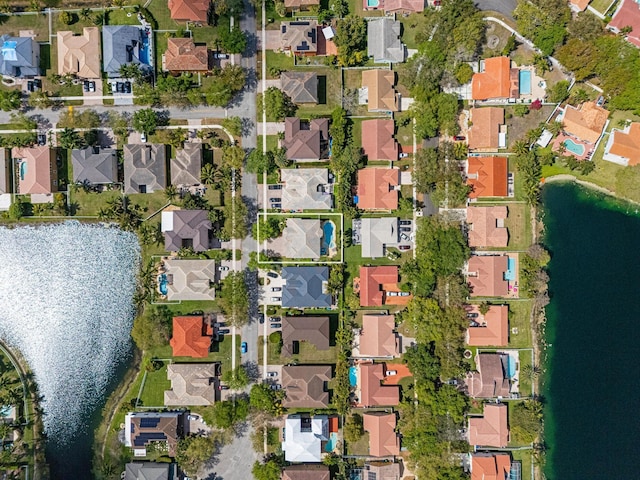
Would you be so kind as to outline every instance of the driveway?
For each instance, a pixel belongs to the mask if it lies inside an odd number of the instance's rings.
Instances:
[[[262,457],[254,451],[251,442],[250,437],[252,430],[248,424],[246,429],[240,436],[236,436],[232,442],[224,446],[217,455],[214,455],[211,460],[199,473],[198,478],[205,480],[245,480],[253,478],[252,469],[254,462]]]
[[[83,91],[84,101],[84,105],[87,106],[103,105],[103,101],[101,97],[103,96],[103,84],[102,79],[98,78],[96,79],[89,79],[89,81],[93,81],[95,84],[95,91],[93,92]]]
[[[505,16],[508,19],[512,21],[514,20],[513,15],[513,11],[517,5],[517,0],[477,0],[475,3],[477,7],[481,10],[486,11],[493,11],[498,12]]]

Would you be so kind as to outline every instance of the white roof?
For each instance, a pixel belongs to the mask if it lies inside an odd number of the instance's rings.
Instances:
[[[367,258],[378,258],[384,256],[384,246],[396,246],[398,243],[398,217],[393,217],[371,218],[366,217],[361,219],[361,231],[362,251],[361,256]]]
[[[173,231],[173,211],[163,211],[161,214],[161,230],[162,232]]]
[[[322,29],[322,32],[326,40],[327,39],[328,40],[334,37],[336,35],[335,34],[332,27],[330,26],[329,26]]]
[[[544,129],[540,137],[535,143],[544,148],[548,145],[553,137],[553,134],[549,131],[545,129]]]
[[[322,442],[328,440],[328,416],[324,415],[317,415],[311,418],[307,417],[302,418],[298,415],[290,415],[285,422],[285,440],[282,444],[282,448],[285,452],[285,460],[291,462],[322,462]],[[303,429],[303,419],[305,424]]]

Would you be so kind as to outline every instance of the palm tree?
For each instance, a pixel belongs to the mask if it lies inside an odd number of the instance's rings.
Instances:
[[[88,20],[91,16],[92,13],[90,8],[83,8],[80,12],[80,17],[85,20]]]
[[[177,190],[175,186],[174,185],[170,185],[165,188],[165,195],[170,203],[171,202],[175,199],[175,198],[177,194]]]
[[[554,136],[558,134],[562,131],[564,126],[563,122],[559,121],[556,120],[547,125],[546,128],[549,132],[553,134]]]
[[[205,164],[201,170],[201,181],[207,185],[211,185],[215,183],[215,174],[216,172],[214,166],[211,164]]]
[[[512,145],[512,149],[515,154],[520,155],[526,154],[529,150],[529,146],[526,142],[522,140],[518,140]]]

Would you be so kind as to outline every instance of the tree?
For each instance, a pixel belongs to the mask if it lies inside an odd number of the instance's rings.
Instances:
[[[42,90],[37,90],[39,91],[32,92],[29,96],[27,101],[29,106],[38,109],[45,109],[51,107],[53,103],[46,92]]]
[[[144,351],[155,347],[167,345],[171,335],[172,315],[170,310],[165,306],[155,306],[149,308],[141,315],[136,318],[131,333],[131,335],[138,348]]]
[[[246,74],[240,65],[235,65],[227,64],[223,69],[215,68],[212,72],[212,81],[204,91],[204,97],[207,104],[215,106],[224,107],[228,105],[232,100],[234,96],[242,90],[245,84],[246,78]]]
[[[246,397],[242,396],[237,396],[231,400],[228,400],[215,403],[212,407],[207,408],[203,415],[203,419],[209,424],[225,430],[234,428],[237,424],[243,421],[247,418],[249,407],[249,403]]]
[[[184,472],[190,476],[195,476],[200,467],[211,457],[214,447],[214,441],[212,437],[208,437],[189,435],[178,441],[176,456],[176,461]]]
[[[263,464],[257,461],[253,464],[252,473],[254,480],[280,480],[282,469],[281,465],[277,461],[269,460]]]
[[[123,63],[119,69],[119,73],[122,78],[128,79],[132,79],[134,82],[139,83],[142,81],[145,75],[138,64],[132,63]]]
[[[180,150],[184,148],[184,144],[187,140],[189,135],[188,130],[181,128],[175,129],[167,129],[159,130],[156,135],[158,143],[168,144],[174,148]]]
[[[206,185],[211,185],[215,183],[215,168],[212,164],[208,163],[202,166],[200,177],[202,182]]]
[[[344,0],[329,0],[329,9],[335,17],[340,18],[345,17],[348,13],[349,8],[348,3]]]
[[[221,123],[222,127],[224,128],[235,137],[241,137],[243,129],[242,119],[237,116],[228,117],[223,119]]]
[[[11,204],[8,211],[8,215],[11,220],[19,220],[25,215],[26,211],[26,206],[21,197],[15,196],[14,200]]]
[[[20,108],[21,100],[21,92],[18,90],[0,90],[0,110],[7,111],[16,110]]]
[[[91,16],[92,13],[90,8],[82,8],[80,12],[80,17],[84,20],[88,20]]]
[[[336,265],[332,265],[330,269],[329,279],[327,285],[327,289],[331,294],[336,295],[343,291],[344,285],[344,264],[338,264]]]
[[[61,148],[70,149],[74,149],[82,147],[84,145],[84,141],[77,131],[71,128],[65,128],[60,132],[58,134],[58,143]]]
[[[345,441],[349,443],[356,443],[364,435],[363,420],[361,415],[355,413],[348,416],[345,422],[343,432]]]
[[[220,44],[224,50],[232,54],[237,54],[242,53],[246,50],[247,44],[247,34],[241,30],[237,26],[228,31],[224,30],[220,33]]]
[[[67,11],[63,11],[59,14],[59,18],[62,23],[66,25],[70,25],[76,22],[76,15],[73,13]]]
[[[474,73],[472,67],[467,63],[461,63],[456,67],[455,72],[455,76],[457,81],[462,85],[466,84],[470,82]],[[511,36],[510,39],[515,37]]]
[[[238,238],[245,238],[248,232],[247,225],[247,217],[248,213],[247,208],[241,197],[234,197],[231,202],[227,203],[224,208],[224,214],[225,220],[223,228],[221,232],[221,237],[225,239]]]
[[[108,125],[113,131],[115,135],[123,139],[128,136],[129,132],[130,125],[130,121],[129,117],[124,114],[118,113],[119,112],[110,111],[108,117]]]
[[[253,224],[253,231],[252,236],[259,242],[279,237],[281,236],[283,231],[286,226],[286,219],[280,217],[268,216],[266,219],[261,215],[256,223]]]
[[[528,400],[516,403],[514,407],[510,412],[510,428],[514,443],[525,445],[533,443],[538,436],[542,428],[542,404],[535,400]]]
[[[527,105],[523,104],[518,104],[513,107],[514,114],[518,117],[523,117],[527,114],[529,113],[529,108]]]
[[[604,33],[603,24],[601,20],[595,16],[585,11],[577,14],[568,25],[567,29],[570,36],[571,37],[587,42],[592,41]]]
[[[155,133],[158,124],[156,112],[151,109],[147,108],[136,111],[133,116],[133,127],[136,131],[150,135]]]
[[[265,383],[259,383],[253,385],[250,392],[250,405],[252,409],[263,412],[275,415],[278,415],[282,413],[282,407],[281,403],[283,395],[282,391],[277,391],[270,388],[269,384]]]
[[[367,28],[365,18],[354,15],[350,15],[336,22],[336,33],[334,38],[334,42],[338,49],[338,63],[342,66],[354,66],[363,63],[367,58]]]
[[[549,88],[547,90],[547,98],[549,102],[554,103],[560,103],[564,101],[569,95],[568,89],[569,87],[569,82],[565,80],[561,80]]]
[[[259,149],[257,148],[252,150],[247,157],[246,168],[247,172],[260,174],[265,171],[268,173],[272,171],[274,166],[274,155],[272,151],[268,151],[264,153]]]
[[[223,148],[222,153],[222,160],[223,164],[232,169],[239,170],[242,168],[245,155],[245,151],[241,147],[237,146],[228,146]]]
[[[232,325],[239,327],[245,324],[248,319],[249,298],[243,272],[234,272],[229,273],[222,282],[222,287],[219,302],[221,309]]]
[[[283,121],[285,117],[290,117],[294,116],[297,110],[297,106],[292,101],[290,97],[277,87],[269,87],[263,94],[258,97],[258,104],[257,108],[258,112],[262,110],[263,106],[266,110],[266,114],[269,119],[273,119],[277,121]]]

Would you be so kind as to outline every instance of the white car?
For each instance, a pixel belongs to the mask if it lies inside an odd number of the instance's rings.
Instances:
[[[142,143],[146,143],[147,141],[147,136],[145,132],[142,132],[141,135],[141,141]]]
[[[397,375],[397,371],[395,370],[388,370],[385,372],[386,376],[392,376]]]
[[[229,269],[229,267],[227,266],[220,266],[219,265],[218,270],[222,272],[223,271],[228,271]]]
[[[276,372],[268,372],[267,375],[269,377],[275,377],[279,374]]]

